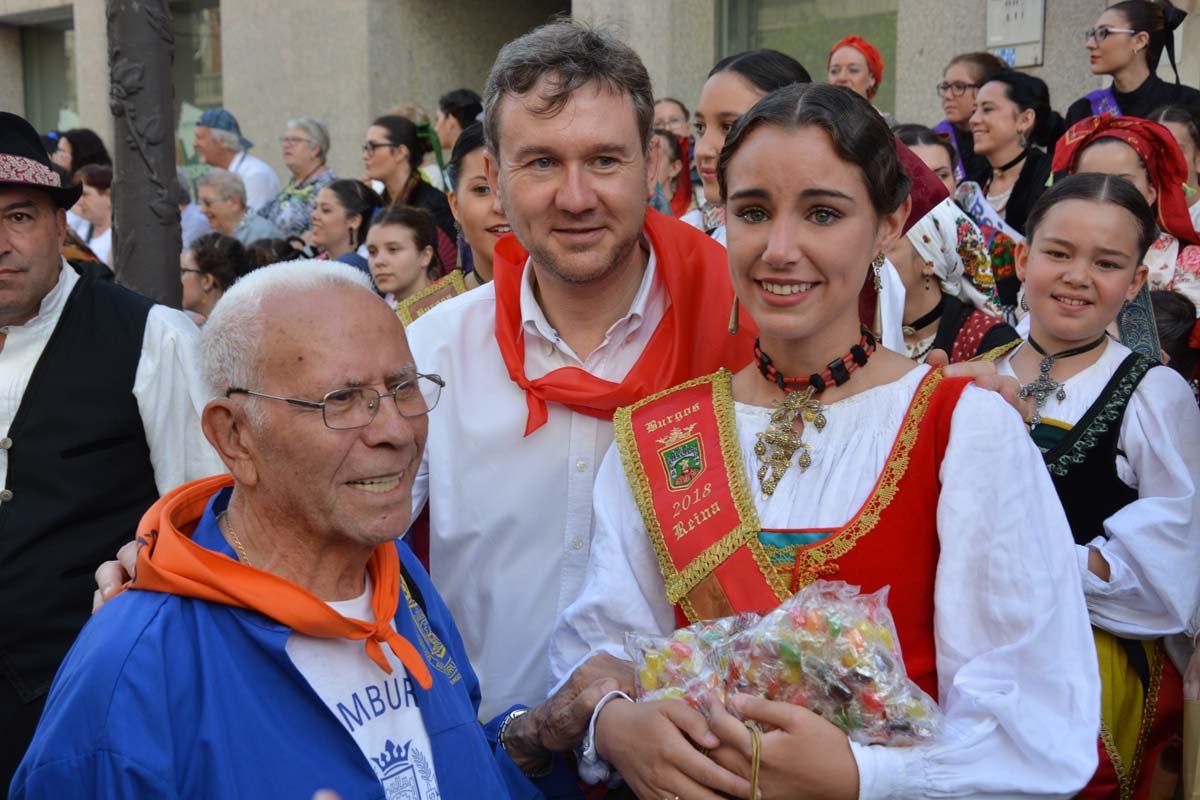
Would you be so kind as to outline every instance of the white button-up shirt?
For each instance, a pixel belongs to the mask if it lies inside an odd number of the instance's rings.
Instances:
[[[482,686],[481,718],[488,720],[515,703],[533,705],[544,700],[552,684],[548,653],[550,634],[560,613],[577,598],[583,583],[592,533],[592,491],[597,467],[613,439],[611,422],[580,414],[551,402],[547,423],[527,437],[523,436],[528,410],[524,392],[511,381],[495,338],[496,296],[491,283],[437,306],[407,329],[418,370],[441,375],[448,382],[438,406],[430,415],[428,443],[414,489],[414,510],[430,502],[430,573],[452,612]],[[610,327],[602,344],[583,360],[561,339],[536,301],[528,263],[521,284],[520,308],[524,335],[526,376],[532,380],[560,367],[576,366],[603,380],[621,381],[639,358],[670,302],[651,253],[643,280],[628,313]]]
[[[141,354],[132,391],[142,419],[157,488],[162,494],[189,480],[227,471],[205,438],[200,427],[200,413],[210,396],[199,373],[198,329],[182,312],[160,305],[152,306],[146,321]],[[57,283],[43,299],[37,315],[24,324],[4,327],[6,335],[0,355],[0,486],[7,486],[8,451],[12,444],[9,433],[34,370],[61,317],[68,298],[80,277],[64,260]],[[13,499],[10,489],[0,490],[0,503]]]

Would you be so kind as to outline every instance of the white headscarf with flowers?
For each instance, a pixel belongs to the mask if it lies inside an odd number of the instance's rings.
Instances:
[[[974,292],[969,291],[972,278],[990,275],[991,263],[980,230],[951,199],[946,199],[938,204],[908,231],[907,236],[918,254],[938,279],[944,293],[957,297],[963,294],[964,287],[968,288],[967,294],[974,305]]]

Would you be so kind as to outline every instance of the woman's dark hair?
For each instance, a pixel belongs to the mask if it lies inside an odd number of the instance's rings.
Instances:
[[[1193,348],[1190,343],[1196,323],[1196,305],[1187,297],[1177,292],[1164,290],[1156,290],[1150,292],[1156,325],[1162,349],[1166,352],[1169,358],[1168,365],[1179,372],[1189,381],[1196,377],[1197,368],[1200,367],[1200,349]]]
[[[111,167],[99,164],[89,164],[75,172],[75,177],[78,182],[103,192],[107,193],[111,191],[113,176]]]
[[[323,187],[334,193],[347,215],[360,215],[360,222],[357,228],[352,229],[353,235],[351,246],[357,246],[363,243],[372,223],[372,215],[383,203],[378,194],[370,187],[358,180],[350,179],[338,179]]]
[[[420,168],[425,153],[432,152],[432,144],[418,135],[417,125],[406,117],[395,115],[385,115],[375,119],[371,124],[386,130],[389,143],[395,146],[405,146],[408,151],[408,160],[411,168],[414,172]]]
[[[433,216],[423,208],[402,205],[384,208],[377,216],[373,223],[375,227],[391,225],[399,225],[407,228],[412,232],[415,246],[418,251],[431,248],[433,254],[427,270],[427,276],[431,281],[443,272],[437,249],[437,228]]]
[[[875,212],[881,216],[894,212],[907,197],[911,188],[911,180],[899,160],[894,138],[882,117],[868,101],[845,87],[824,84],[796,83],[769,93],[736,121],[726,139],[718,161],[717,173],[722,201],[726,198],[727,187],[726,178],[729,163],[751,132],[764,125],[791,130],[814,124],[828,133],[840,158],[859,167]],[[782,158],[807,156],[778,154]]]
[[[946,69],[956,64],[965,64],[972,70],[974,82],[980,85],[993,74],[1009,69],[1007,63],[991,53],[985,52],[970,52],[957,55],[948,62]]]
[[[444,114],[455,118],[459,124],[461,128],[465,128],[477,119],[483,110],[481,97],[473,90],[462,88],[452,91],[440,97],[438,101],[439,110]]]
[[[191,252],[197,269],[204,273],[212,276],[222,291],[228,290],[239,278],[247,273],[250,269],[246,251],[241,242],[234,238],[220,233],[212,232],[196,238],[188,248]]]
[[[682,160],[682,151],[680,137],[673,133],[663,130],[655,130],[654,135],[658,137],[664,142],[667,149],[666,154],[672,162]]]
[[[1074,199],[1113,204],[1131,213],[1138,225],[1138,260],[1142,259],[1158,236],[1158,230],[1153,210],[1133,184],[1118,176],[1100,173],[1078,173],[1057,181],[1038,198],[1029,213],[1025,224],[1027,240],[1032,241],[1038,228],[1051,208],[1060,202]]]
[[[1035,111],[1035,120],[1030,132],[1029,142],[1047,148],[1055,142],[1057,121],[1050,104],[1049,90],[1045,82],[1040,79],[1015,70],[1007,69],[988,76],[980,86],[993,82],[1005,83],[1007,98],[1018,106],[1019,111],[1031,110]]]
[[[1200,153],[1200,107],[1194,105],[1176,104],[1167,104],[1156,109],[1147,117],[1152,121],[1160,123],[1170,122],[1182,125],[1186,128],[1196,150]]]
[[[96,164],[111,167],[113,162],[103,142],[97,134],[90,129],[81,128],[64,131],[60,135],[70,143],[72,149],[71,170],[73,174],[77,174],[81,168],[91,164]]]
[[[485,147],[483,126],[481,122],[473,122],[462,130],[453,147],[450,158],[445,167],[445,172],[448,187],[456,191],[461,177],[462,163],[466,156],[475,151]]]
[[[296,259],[301,257],[302,253],[287,239],[275,238],[262,238],[254,241],[245,247],[249,271],[272,264]]]
[[[1170,63],[1175,71],[1177,84],[1179,79],[1175,65],[1173,32],[1184,20],[1186,13],[1179,9],[1148,0],[1124,0],[1108,7],[1107,11],[1115,11],[1125,18],[1129,28],[1135,31],[1149,33],[1149,42],[1145,51],[1146,60],[1151,74],[1156,72],[1164,47],[1167,51]]]
[[[957,153],[948,136],[936,132],[926,126],[913,123],[897,124],[892,130],[895,136],[907,146],[937,146],[942,148],[947,152],[952,169],[957,169],[958,163]]]
[[[811,77],[807,70],[794,58],[776,50],[770,49],[756,49],[735,54],[724,58],[717,62],[710,72],[708,77],[727,71],[738,74],[763,91],[768,93],[794,83],[811,83]]]

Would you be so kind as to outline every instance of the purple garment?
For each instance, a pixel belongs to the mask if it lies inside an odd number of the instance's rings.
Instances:
[[[1110,87],[1089,92],[1085,97],[1089,101],[1092,115],[1097,116],[1106,113],[1110,114],[1115,117],[1121,117],[1123,114]]]
[[[964,160],[958,145],[953,126],[948,121],[944,119],[933,128],[934,132],[948,136],[951,144],[954,149],[956,156],[955,177],[957,182],[961,182],[966,179]]]

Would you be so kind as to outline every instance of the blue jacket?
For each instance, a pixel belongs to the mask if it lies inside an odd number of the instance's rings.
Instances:
[[[293,665],[284,649],[291,630],[256,612],[168,594],[130,590],[108,603],[84,628],[56,676],[37,733],[11,784],[13,800],[49,798],[282,798],[308,800],[318,789],[333,789],[344,799],[384,798],[383,787],[355,741]],[[502,715],[485,727],[478,722],[479,685],[450,614],[408,545],[396,542],[408,581],[445,653],[436,655],[421,632],[421,616],[402,599],[394,622],[397,631],[422,649],[434,679],[429,692],[413,683],[431,744],[441,798],[535,798],[544,796],[495,742]],[[192,539],[200,545],[233,556],[214,519],[228,502],[229,489],[211,499]],[[571,792],[574,783],[561,763],[542,786],[551,795]]]

